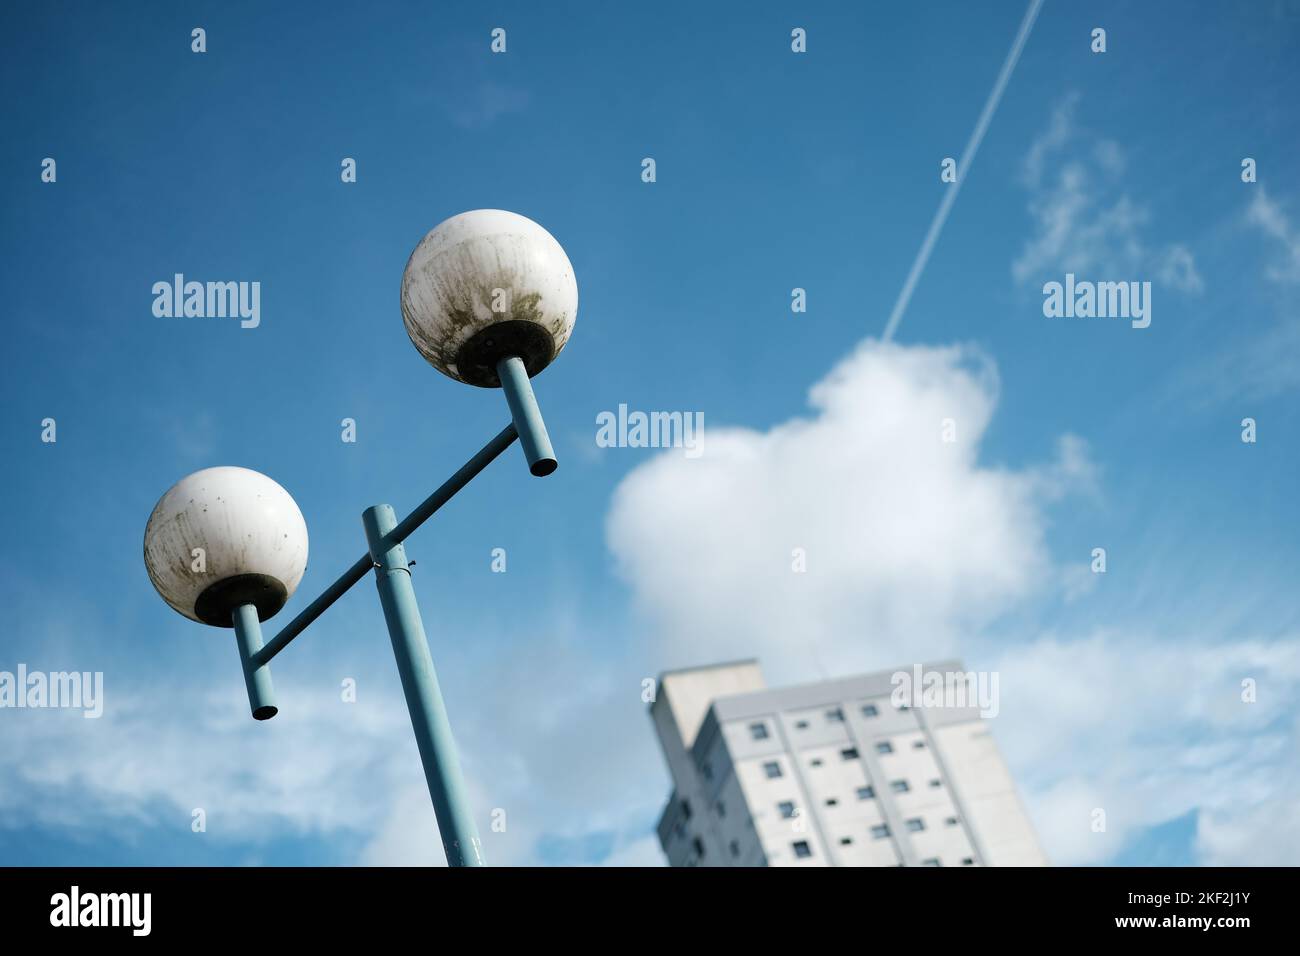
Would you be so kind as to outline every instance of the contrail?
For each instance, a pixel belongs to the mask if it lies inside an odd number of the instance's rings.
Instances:
[[[881,340],[886,342],[892,339],[908,305],[916,284],[926,264],[961,187],[970,170],[974,158],[1034,24],[1043,0],[1031,0],[1015,39],[959,161],[956,181],[947,188],[892,311]]]

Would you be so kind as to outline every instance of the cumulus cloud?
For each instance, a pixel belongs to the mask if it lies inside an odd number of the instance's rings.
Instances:
[[[981,626],[1053,578],[1043,539],[1045,503],[1091,482],[1091,468],[1081,440],[1062,435],[1057,458],[1019,470],[981,465],[978,452],[998,398],[994,363],[973,347],[902,347],[868,340],[810,390],[811,414],[762,432],[740,428],[709,429],[701,458],[666,453],[633,470],[616,490],[607,520],[607,541],[638,602],[659,623],[665,667],[757,654],[778,671],[808,677],[822,666],[843,674],[956,652],[958,635]]]
[[[1054,568],[1043,542],[1051,503],[1067,495],[1098,494],[1099,477],[1080,438],[1059,436],[1054,458],[1015,469],[981,463],[980,447],[997,403],[997,374],[991,362],[974,349],[884,345],[868,341],[810,390],[811,414],[765,430],[711,429],[698,460],[667,452],[631,471],[616,491],[606,525],[610,547],[640,606],[656,621],[664,667],[757,655],[779,682],[858,672],[952,654],[1000,674],[1000,713],[992,725],[1053,863],[1105,864],[1149,829],[1195,812],[1198,822],[1197,850],[1206,862],[1246,864],[1300,859],[1300,841],[1273,830],[1270,819],[1299,789],[1296,724],[1286,710],[1300,683],[1300,640],[1227,640],[1222,634],[1166,635],[1106,633],[991,642],[985,624],[1044,595],[1068,602],[1086,587],[1067,569]],[[1242,701],[1242,680],[1258,684],[1258,702]],[[792,570],[792,549],[806,549],[806,572]],[[942,442],[944,419],[953,420],[957,442]],[[1105,813],[1105,830],[1093,829],[1097,809]]]
[[[1012,265],[1012,275],[1020,284],[1070,273],[1118,281],[1148,277],[1166,286],[1188,293],[1200,293],[1204,286],[1190,250],[1180,243],[1152,246],[1145,235],[1151,217],[1146,208],[1132,200],[1123,189],[1127,158],[1121,146],[1112,140],[1084,135],[1074,119],[1079,96],[1066,97],[1054,110],[1046,131],[1032,144],[1025,158],[1022,180],[1030,196],[1029,208],[1036,230]]]

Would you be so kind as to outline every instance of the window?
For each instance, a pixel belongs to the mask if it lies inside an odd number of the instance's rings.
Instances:
[[[810,762],[810,767],[820,767],[824,764],[821,758],[813,758]]]
[[[687,820],[691,819],[692,814],[692,810],[688,799],[683,798],[681,804],[683,819]]]
[[[929,858],[922,861],[922,866],[928,866],[937,867],[941,866],[940,860],[937,858]]]
[[[831,798],[825,799],[825,805],[829,807],[837,806],[839,802],[837,798]]]
[[[845,836],[845,837],[840,838],[839,843],[842,845],[852,845],[853,841],[852,837]]]
[[[701,766],[701,772],[705,780],[712,780],[713,774],[711,763],[706,761]]]
[[[877,717],[879,712],[877,706],[873,704],[867,704],[860,709],[864,717]]]
[[[890,786],[892,791],[897,793],[901,793],[910,791],[910,786],[906,780],[896,780],[891,782]]]
[[[882,839],[888,837],[890,834],[889,828],[887,824],[878,824],[871,827],[871,834],[874,839]]]
[[[856,794],[859,800],[866,800],[874,798],[874,789],[871,785],[857,788]]]
[[[875,745],[876,752],[880,754],[888,754],[893,752],[893,748],[891,743],[887,741],[882,741]]]
[[[725,804],[723,801],[719,800],[716,805],[717,813],[719,817],[726,817],[726,812]]]
[[[844,722],[844,714],[842,708],[834,708],[826,711],[825,715],[827,720],[831,722]]]
[[[705,848],[700,838],[698,836],[693,839],[692,844],[696,854],[700,857],[705,856]]]
[[[759,722],[750,725],[749,729],[753,740],[760,740],[767,739],[769,735],[768,729],[765,723]]]
[[[968,866],[974,864],[974,859],[970,857],[962,859],[962,865]]]
[[[934,778],[929,781],[929,786],[932,788],[938,788],[942,786],[942,782],[939,778]]]
[[[956,826],[959,822],[958,818],[954,816],[949,816],[951,817],[946,818],[945,823],[948,826]]]
[[[925,744],[924,740],[916,740],[913,744],[913,749],[924,749],[926,745]]]
[[[796,858],[807,858],[812,856],[812,851],[810,845],[805,841],[796,841],[792,845]]]
[[[850,760],[858,759],[859,755],[857,748],[846,748],[840,751],[842,759],[847,761]]]
[[[924,819],[918,818],[907,819],[906,823],[908,830],[912,832],[919,832],[925,829]]]
[[[779,778],[783,776],[781,767],[779,763],[775,761],[770,761],[763,764],[763,768],[766,778],[770,779]]]
[[[801,730],[807,729],[809,725],[807,720],[800,720],[795,723],[796,729]]]
[[[732,840],[729,845],[729,849],[732,857],[734,858],[739,857],[740,853],[739,844],[737,840]]]
[[[790,801],[784,801],[778,804],[778,809],[783,818],[793,818],[795,815],[795,804]]]

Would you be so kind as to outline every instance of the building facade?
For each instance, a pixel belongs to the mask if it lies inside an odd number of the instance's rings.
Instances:
[[[661,674],[650,711],[675,788],[657,826],[660,842],[671,866],[915,866],[1048,865],[1009,774],[974,700],[921,705],[892,702],[896,671],[767,690],[757,663],[751,660]],[[918,672],[943,678],[965,673],[959,661],[924,665]]]

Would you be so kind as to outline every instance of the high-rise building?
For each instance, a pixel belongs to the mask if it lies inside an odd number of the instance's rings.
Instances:
[[[650,711],[675,787],[657,827],[670,866],[900,866],[1048,865],[974,695],[961,693],[970,675],[955,661],[767,690],[756,660],[667,672],[661,675]],[[895,693],[904,673],[930,687],[936,681],[956,692],[925,699]]]

